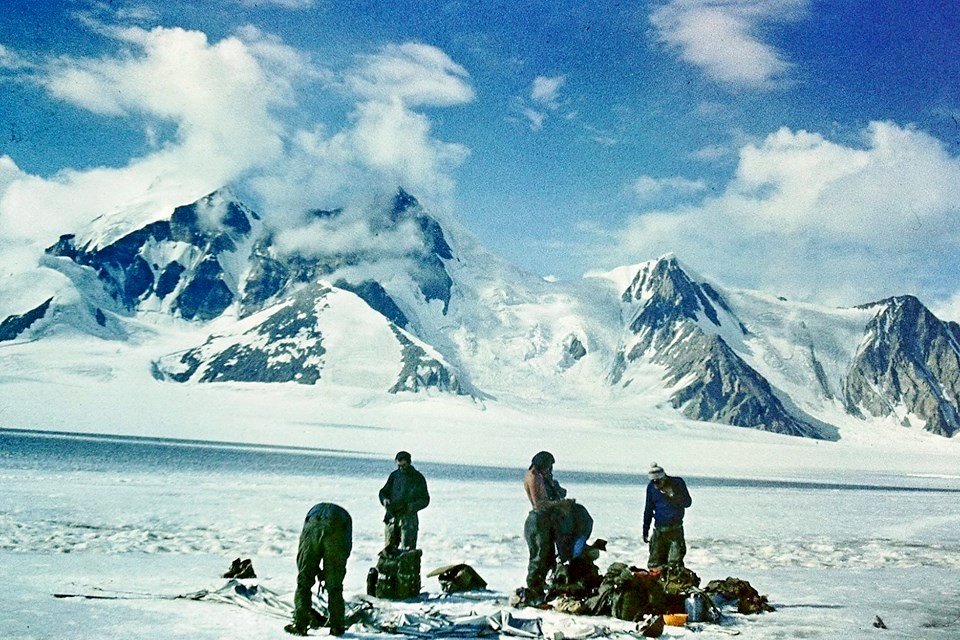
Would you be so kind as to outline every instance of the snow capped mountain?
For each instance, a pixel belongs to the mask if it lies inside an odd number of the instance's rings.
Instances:
[[[671,389],[670,404],[688,417],[699,420],[719,422],[791,435],[824,438],[834,435],[816,425],[808,416],[788,411],[768,381],[738,355],[750,333],[726,301],[712,285],[681,265],[673,255],[637,266],[634,277],[622,294],[627,329],[624,340],[618,349],[610,376],[611,383],[627,388],[633,381],[633,368],[650,362],[664,368],[663,380]]]
[[[953,436],[960,428],[960,327],[956,323],[940,321],[913,296],[901,296],[883,300],[868,307],[876,312],[866,327],[865,334],[854,359],[844,388],[845,400],[850,411],[856,414],[860,412],[874,416],[894,416],[905,426],[922,425],[925,430],[944,436]]]
[[[66,234],[47,250],[50,255],[68,258],[78,265],[92,267],[113,299],[127,311],[155,310],[176,314],[186,319],[209,320],[219,316],[236,299],[240,266],[246,260],[253,229],[259,218],[223,189],[194,202],[174,208],[169,218],[154,220],[144,226],[122,234],[116,231],[121,226],[115,213],[110,219],[112,223],[99,233],[99,219],[80,235]]]
[[[329,377],[339,384],[373,386],[393,393],[429,389],[458,394],[463,392],[456,375],[435,351],[404,331],[350,292],[316,282],[301,289],[294,295],[232,325],[227,332],[211,335],[201,346],[159,358],[155,369],[159,377],[179,382],[291,382],[313,384],[323,377]]]
[[[661,407],[694,419],[808,438],[837,439],[848,424],[893,421],[949,437],[960,431],[960,326],[936,319],[917,299],[907,296],[852,309],[833,309],[720,286],[693,272],[672,255],[569,282],[550,282],[519,270],[486,250],[454,221],[435,216],[404,190],[360,207],[306,211],[292,227],[272,227],[225,188],[195,200],[154,210],[144,205],[110,213],[50,245],[35,272],[18,274],[0,284],[0,342],[23,342],[55,334],[95,336],[103,340],[144,341],[148,335],[183,335],[142,365],[167,384],[262,383],[333,384],[389,392],[464,394],[497,402],[541,402],[613,408],[627,416],[638,407]]]

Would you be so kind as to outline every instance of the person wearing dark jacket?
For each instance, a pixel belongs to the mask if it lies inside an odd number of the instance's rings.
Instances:
[[[384,518],[385,528],[385,546],[405,550],[416,549],[419,525],[418,512],[428,506],[430,500],[426,481],[423,475],[412,466],[410,453],[401,450],[395,457],[397,468],[389,476],[386,483],[379,493],[379,499],[386,511]]]
[[[683,524],[685,509],[691,507],[692,501],[683,478],[667,476],[659,465],[654,462],[648,472],[649,482],[647,486],[643,525],[643,541],[649,543],[648,569],[662,568],[667,565],[683,566],[683,561],[686,551]],[[654,525],[653,534],[649,536],[651,521]]]
[[[554,456],[546,451],[541,451],[534,456],[524,478],[524,487],[532,508],[525,522],[524,535],[529,551],[528,571],[526,581],[526,601],[531,604],[539,604],[544,598],[546,576],[556,561],[556,544],[557,538],[553,520],[555,511],[571,504],[573,500],[565,500],[566,492],[553,477]]]
[[[352,549],[352,519],[348,512],[340,506],[329,503],[317,503],[306,515],[299,542],[297,557],[298,572],[294,603],[293,623],[285,626],[286,631],[294,635],[305,636],[312,620],[312,591],[314,583],[320,580],[328,595],[330,635],[343,636],[344,629],[345,605],[343,595],[343,582],[346,571],[346,563]]]

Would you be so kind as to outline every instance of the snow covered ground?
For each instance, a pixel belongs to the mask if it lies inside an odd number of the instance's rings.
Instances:
[[[316,501],[336,501],[354,514],[356,546],[348,568],[346,591],[358,595],[381,542],[382,524],[376,493],[392,466],[391,456],[367,450],[358,437],[352,451],[214,445],[141,438],[62,436],[0,430],[0,560],[5,579],[4,607],[0,608],[0,636],[7,638],[285,638],[280,619],[230,605],[139,596],[173,595],[222,586],[218,576],[235,556],[251,557],[264,585],[290,598],[295,576],[294,552],[304,512]],[[667,469],[686,476],[695,502],[687,514],[688,564],[705,580],[735,576],[749,580],[777,606],[778,612],[732,621],[744,638],[959,638],[960,630],[960,482],[954,477],[872,476],[872,483],[848,487],[703,477],[676,465]],[[484,466],[421,461],[412,445],[415,463],[429,479],[433,503],[420,515],[425,569],[460,561],[470,562],[503,597],[523,582],[527,552],[520,532],[527,507],[520,482],[523,466]],[[569,464],[573,454],[558,455],[556,475],[596,518],[595,534],[611,541],[601,567],[618,560],[642,565],[646,553],[640,540],[642,477],[614,474],[597,464]],[[121,600],[54,599],[51,593],[131,593]],[[727,637],[708,627],[703,632],[670,628],[666,637]],[[520,439],[508,459],[530,457],[533,443]],[[564,615],[546,614],[547,630],[564,628]],[[881,632],[870,625],[879,614],[891,629]],[[494,611],[503,604],[490,599],[476,608]],[[436,579],[428,579],[424,588],[439,594]]]

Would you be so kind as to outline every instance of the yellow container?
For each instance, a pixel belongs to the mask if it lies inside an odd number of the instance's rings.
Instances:
[[[687,614],[664,614],[663,618],[665,625],[669,626],[678,627],[684,627],[686,623],[687,618]]]

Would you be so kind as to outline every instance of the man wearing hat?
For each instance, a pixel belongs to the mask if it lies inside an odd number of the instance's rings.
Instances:
[[[418,512],[428,506],[430,499],[424,476],[412,466],[411,454],[405,451],[399,451],[394,458],[398,468],[389,475],[386,483],[379,493],[379,500],[385,508],[385,546],[405,550],[416,549],[419,525]]]
[[[683,478],[667,476],[662,467],[654,462],[648,472],[649,482],[647,486],[643,526],[643,541],[649,544],[648,568],[653,569],[661,568],[666,565],[683,566],[683,561],[686,551],[683,526],[684,510],[692,505],[692,501]],[[654,525],[653,535],[649,535],[651,521]]]

